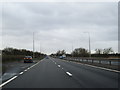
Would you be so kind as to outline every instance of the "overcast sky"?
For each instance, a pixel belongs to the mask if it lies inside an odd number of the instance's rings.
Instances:
[[[43,2],[45,3],[39,2],[32,2],[14,3],[10,2],[12,3],[4,3],[3,6],[2,11],[2,15],[0,18],[2,17],[2,38],[3,42],[2,46],[3,48],[8,47],[21,48],[19,49],[25,48],[23,49],[33,50],[33,32],[35,32],[35,51],[40,51],[47,54],[55,53],[58,50],[62,50],[62,49],[66,50],[66,52],[70,53],[72,49],[72,45],[75,49],[76,48],[80,47],[88,49],[88,45],[89,35],[87,34],[90,33],[91,47],[92,53],[96,48],[100,48],[100,49],[112,47],[115,52],[118,52],[118,3],[116,2],[102,2],[104,3],[96,2],[81,2],[77,3],[67,2],[68,3],[62,2]],[[88,33],[84,33],[84,32],[88,32]]]

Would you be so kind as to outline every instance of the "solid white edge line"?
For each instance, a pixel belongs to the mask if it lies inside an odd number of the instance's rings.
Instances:
[[[67,73],[66,71],[67,75],[72,76],[72,74],[68,72]]]
[[[15,76],[13,77],[7,81],[1,84],[0,87],[1,87],[13,80],[19,76]],[[39,62],[30,67],[23,71],[26,71],[30,69],[32,67],[38,64],[41,60]],[[18,74],[23,74],[23,72],[22,72]]]
[[[14,76],[14,77],[5,82],[0,85],[1,88],[3,86],[10,82],[16,78],[18,77],[16,76]]]
[[[88,64],[78,63],[80,62],[69,61],[71,62],[79,64],[88,66],[101,69],[114,72],[120,73],[120,71],[110,69],[102,67],[90,65]],[[64,61],[65,61],[65,60],[64,59]]]
[[[110,71],[116,72],[120,72],[120,71],[110,69],[102,67],[99,67],[91,65],[85,64],[85,65],[97,68]]]
[[[29,69],[37,65],[38,64],[40,64],[38,63],[42,61],[40,61],[30,67],[27,69]]]

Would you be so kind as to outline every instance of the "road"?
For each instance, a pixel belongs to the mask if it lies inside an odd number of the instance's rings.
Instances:
[[[2,78],[0,78],[0,82],[2,79],[2,82],[4,82],[9,79],[15,75],[19,74],[19,72],[21,72],[25,70],[27,68],[37,63],[39,60],[34,60],[34,62],[32,63],[24,63],[24,60],[22,60],[20,61],[12,62],[2,63],[2,71],[3,75],[2,76],[1,74]],[[5,69],[4,70],[4,68],[5,68]]]
[[[85,64],[80,64],[72,62],[68,62],[63,60],[57,59],[50,57],[47,60],[46,58],[42,60],[38,63],[32,67],[26,70],[22,73],[19,74],[21,75],[16,76],[14,80],[12,80],[8,83],[4,84],[2,88],[118,88],[118,73],[105,70],[84,65]]]

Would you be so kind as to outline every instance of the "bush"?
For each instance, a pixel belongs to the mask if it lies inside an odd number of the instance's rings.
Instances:
[[[24,56],[25,55],[2,55],[2,62],[8,62],[15,61],[19,61],[23,60]]]
[[[4,48],[2,51],[2,62],[8,62],[15,61],[19,61],[23,60],[24,56],[32,56],[33,55],[33,51],[28,50],[24,49],[19,49],[13,48],[7,47],[9,48]],[[44,57],[45,55],[45,54],[38,52],[34,52],[35,58]]]

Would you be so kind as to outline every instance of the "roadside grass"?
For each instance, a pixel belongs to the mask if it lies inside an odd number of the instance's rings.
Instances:
[[[22,61],[25,55],[2,55],[2,63],[12,62],[21,61]],[[41,57],[36,57],[32,60],[40,60],[44,58],[44,56],[39,56]]]
[[[42,56],[39,56],[41,57],[37,57],[32,60],[40,60],[46,57]]]
[[[9,65],[10,63],[13,64],[15,62],[19,63],[23,62],[23,59],[25,55],[3,55],[2,58],[2,65],[1,66],[2,70],[2,74],[3,74],[10,68],[12,67],[9,67],[8,63]],[[32,60],[36,62],[37,62],[44,58],[44,56],[39,56],[41,57],[37,57]]]
[[[2,55],[2,63],[12,62],[17,61],[21,61],[24,57],[24,55]]]

